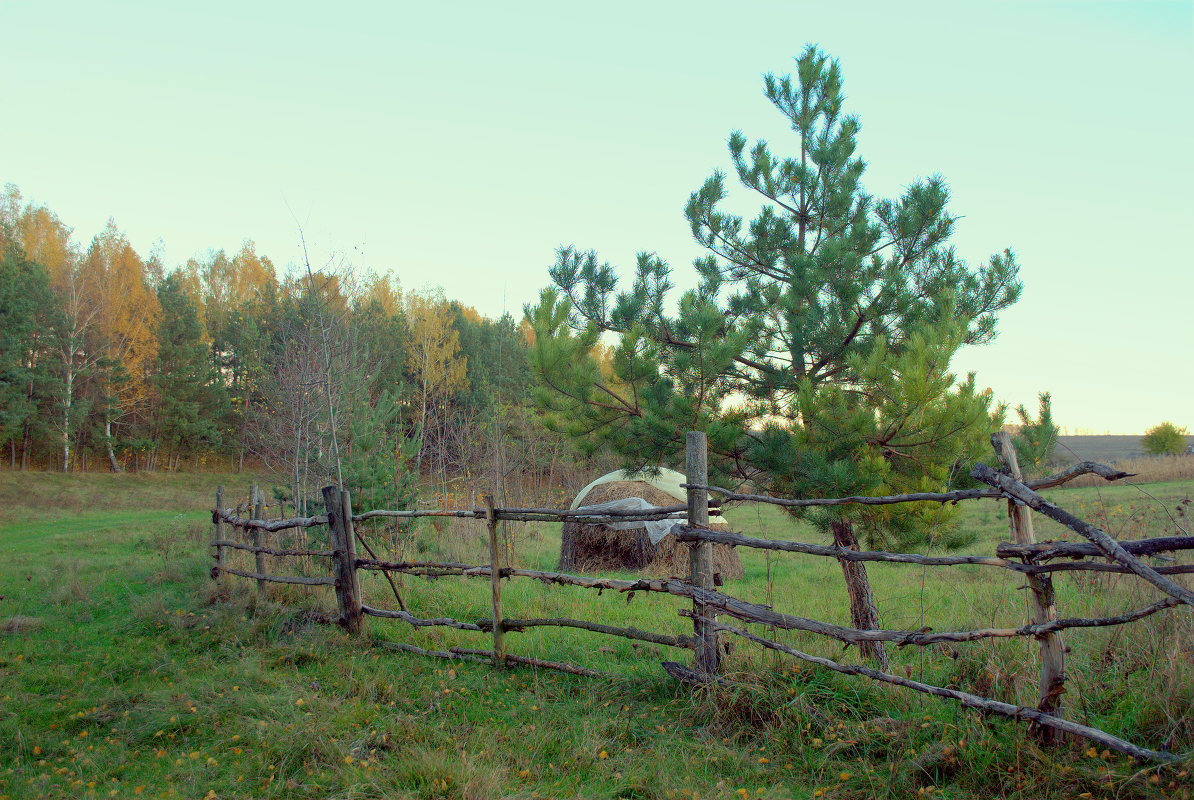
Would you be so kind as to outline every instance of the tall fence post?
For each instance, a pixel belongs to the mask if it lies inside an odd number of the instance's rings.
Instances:
[[[362,606],[359,580],[357,576],[355,542],[350,494],[334,486],[329,486],[322,489],[327,514],[332,549],[334,553],[333,564],[337,601],[341,624],[351,634],[358,634],[361,628]]]
[[[255,520],[263,519],[264,513],[263,505],[258,485],[252,484],[250,490],[250,500],[252,508],[251,518]],[[258,550],[254,553],[255,559],[255,570],[258,575],[266,574],[266,555]],[[262,547],[262,541],[261,530],[255,527],[249,529],[250,540],[253,547]],[[257,582],[257,591],[259,595],[263,594],[266,588],[266,581],[258,577]]]
[[[493,662],[495,667],[500,669],[505,667],[506,663],[500,580],[501,572],[501,559],[499,553],[497,530],[497,521],[493,494],[487,494],[484,498],[490,560],[491,578],[493,653]]]
[[[216,508],[217,512],[213,517],[215,525],[215,538],[217,542],[225,540],[225,525],[221,515],[224,508],[224,489],[223,485],[218,485],[216,491]],[[212,577],[221,583],[227,579],[223,570],[226,566],[226,550],[221,544],[215,544],[215,567]]]
[[[715,613],[694,599],[695,669],[699,672],[712,676],[718,673],[721,664],[716,631],[709,623],[717,621]],[[686,483],[706,486],[708,482],[707,455],[707,440],[705,432],[689,431],[686,435]],[[698,588],[713,589],[712,542],[700,540],[690,544],[690,582]],[[687,522],[689,526],[705,528],[709,527],[708,490],[690,487],[686,490],[687,504]]]
[[[1039,638],[1040,660],[1039,700],[1038,710],[1053,715],[1060,715],[1062,706],[1061,696],[1064,691],[1064,643],[1060,632],[1050,632]],[[1055,620],[1057,616],[1054,587],[1049,573],[1025,574],[1026,584],[1030,591],[1031,611],[1031,623],[1038,624]],[[1031,509],[1009,498],[1008,505],[1012,532],[1018,544],[1034,544],[1035,538]],[[1007,431],[999,431],[991,436],[992,445],[997,455],[1014,480],[1023,481],[1015,448]],[[1055,729],[1042,726],[1037,729],[1040,740],[1049,743],[1058,741],[1060,732]],[[1032,558],[1024,558],[1030,564]]]

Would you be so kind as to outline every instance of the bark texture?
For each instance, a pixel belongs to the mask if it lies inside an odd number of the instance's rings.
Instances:
[[[880,628],[878,615],[865,566],[862,562],[843,559],[839,559],[850,602],[852,625],[859,630],[871,630]],[[835,545],[853,550],[859,550],[859,544],[851,522],[847,520],[833,521],[830,526]],[[883,642],[860,642],[859,646],[861,654],[884,671],[888,670],[889,662]]]

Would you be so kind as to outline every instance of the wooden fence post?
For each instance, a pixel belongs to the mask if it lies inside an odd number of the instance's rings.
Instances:
[[[216,541],[224,541],[225,533],[224,521],[220,515],[224,508],[224,489],[223,485],[218,485],[216,491],[216,508],[218,513],[214,516]],[[226,565],[226,549],[221,545],[217,544],[215,554],[215,567],[212,577],[221,583],[227,579],[223,570]]]
[[[328,516],[331,546],[334,553],[333,564],[337,601],[341,625],[352,634],[358,634],[361,628],[362,606],[360,589],[356,566],[355,540],[352,517],[351,499],[347,490],[341,491],[335,486],[323,487],[322,492]]]
[[[1053,715],[1060,715],[1062,706],[1061,696],[1064,691],[1064,642],[1060,632],[1050,632],[1039,638],[1041,666],[1040,670],[1038,710]],[[1038,624],[1057,619],[1054,588],[1049,573],[1025,574],[1026,584],[1030,591],[1031,605],[1031,623]],[[1035,538],[1031,510],[1009,498],[1008,505],[1012,532],[1018,544],[1034,544]],[[1007,431],[999,431],[991,436],[992,445],[997,455],[1014,480],[1023,481],[1014,446]],[[1060,732],[1055,729],[1042,726],[1036,729],[1039,737],[1045,743],[1056,743],[1060,738]],[[1031,563],[1032,559],[1026,556],[1025,562]]]
[[[499,554],[497,530],[497,522],[493,494],[488,494],[484,496],[490,558],[491,578],[493,653],[493,662],[495,667],[501,669],[505,667],[506,663],[500,581],[501,569],[501,560]]]
[[[710,623],[716,623],[716,614],[694,600],[693,609],[694,615],[695,653],[694,666],[697,671],[709,676],[717,675],[720,665],[720,654],[718,648],[717,633]],[[689,431],[686,435],[686,483],[704,486],[708,484],[707,455],[707,440],[705,432]],[[698,588],[713,589],[712,543],[708,541],[697,541],[690,544],[690,582]],[[686,490],[687,504],[687,525],[705,528],[709,526],[708,494],[707,489],[695,489],[690,487]]]
[[[251,519],[263,519],[264,512],[258,485],[253,483],[250,489],[250,500],[252,507]],[[265,554],[259,551],[254,553],[255,559],[255,570],[258,575],[266,574],[266,561]],[[256,547],[262,546],[262,538],[260,529],[250,527],[249,531],[251,544]],[[266,581],[259,578],[257,582],[257,591],[259,595],[263,594],[266,588]]]

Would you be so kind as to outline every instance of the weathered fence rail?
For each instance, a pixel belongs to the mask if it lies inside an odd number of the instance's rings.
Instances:
[[[326,514],[279,520],[265,520],[255,486],[251,493],[252,518],[235,516],[240,506],[226,509],[221,486],[212,518],[216,527],[214,576],[231,575],[257,580],[258,592],[270,582],[334,587],[341,624],[352,633],[360,632],[363,617],[404,622],[415,628],[437,627],[490,635],[492,649],[454,647],[431,651],[408,643],[386,643],[395,649],[440,658],[489,661],[499,668],[511,662],[593,677],[599,673],[588,668],[507,653],[506,634],[537,628],[569,628],[694,651],[694,669],[666,662],[668,672],[689,682],[721,682],[719,634],[732,635],[832,670],[910,689],[1018,720],[1030,720],[1047,743],[1063,733],[1076,734],[1135,757],[1162,760],[1170,757],[1061,717],[1065,677],[1063,631],[1128,624],[1183,604],[1194,605],[1194,593],[1166,576],[1194,573],[1194,565],[1149,566],[1139,557],[1194,549],[1194,535],[1120,542],[1041,497],[1036,490],[1059,486],[1080,475],[1093,474],[1111,481],[1128,476],[1103,465],[1087,461],[1050,477],[1023,482],[1010,441],[1004,433],[991,437],[1004,472],[978,464],[971,475],[993,488],[884,497],[780,498],[736,492],[708,484],[704,433],[689,433],[686,454],[688,504],[641,511],[595,513],[584,509],[498,508],[487,495],[484,507],[453,510],[372,510],[354,515],[349,494],[333,486],[323,489]],[[1021,626],[952,631],[860,629],[788,614],[714,590],[710,554],[713,543],[852,561],[949,567],[967,565],[1004,569],[1023,576],[1032,600],[1028,620]],[[708,528],[710,511],[719,512],[709,493],[734,501],[748,501],[794,507],[921,502],[954,503],[970,499],[1003,498],[1008,502],[1015,542],[998,544],[995,555],[929,555],[879,551],[752,537]],[[882,641],[901,647],[1021,637],[1036,639],[1040,648],[1040,688],[1037,708],[1018,706],[802,652],[782,643],[718,621],[718,614],[777,630],[809,632],[851,645]],[[626,579],[588,576],[503,566],[497,526],[500,521],[641,521],[677,518],[672,535],[689,546],[690,567],[688,579]],[[679,614],[693,621],[693,636],[680,636],[569,618],[506,618],[503,613],[502,580],[533,579],[545,584],[624,593],[662,593],[692,601],[691,610],[681,608]],[[487,531],[489,564],[433,561],[390,561],[357,557],[356,541],[368,548],[356,525],[369,519],[451,517],[484,521]],[[490,585],[491,617],[468,622],[448,617],[420,617],[409,612],[392,580],[398,611],[370,606],[361,598],[360,570],[411,575],[431,579],[447,577],[486,579]],[[1133,573],[1168,595],[1157,602],[1116,615],[1087,618],[1059,618],[1051,574],[1065,571]],[[270,547],[259,540],[265,534],[322,526],[327,528],[330,549]],[[318,577],[268,574],[264,558],[328,559],[328,575]],[[1086,538],[1087,542],[1035,542],[1031,511],[1041,512]],[[251,552],[256,562],[253,572],[229,567],[228,550]],[[228,528],[244,531],[250,542],[237,541],[225,534]]]

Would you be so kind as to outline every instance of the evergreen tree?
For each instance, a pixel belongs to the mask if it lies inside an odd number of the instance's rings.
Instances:
[[[48,275],[44,268],[28,259],[20,246],[10,241],[0,254],[0,446],[8,447],[11,467],[16,469],[17,449],[21,450],[23,466],[28,461],[29,451],[39,439],[47,438],[49,431],[44,416],[50,412],[55,384],[53,359],[56,352],[57,336],[63,324],[60,304],[51,289]]]
[[[467,406],[485,412],[489,412],[500,399],[503,404],[525,402],[529,397],[529,388],[532,383],[526,343],[513,317],[507,313],[496,321],[481,317],[475,310],[455,302],[451,304],[455,317],[454,324],[458,332],[461,352],[466,361],[467,385],[461,389],[458,399]]]
[[[407,438],[398,389],[382,388],[373,403],[358,403],[352,407],[343,472],[345,485],[352,493],[356,507],[362,510],[381,508],[414,508],[417,498],[417,476],[412,467],[420,445],[418,438]]]
[[[158,437],[173,466],[178,458],[206,449],[215,449],[220,443],[220,425],[230,412],[227,392],[212,364],[195,303],[183,289],[179,276],[175,273],[167,277],[158,288],[157,295],[161,310],[157,331],[158,346],[153,381],[159,400]]]
[[[351,323],[356,333],[357,345],[368,368],[365,378],[371,389],[370,401],[377,403],[382,392],[388,390],[397,397],[404,388],[406,363],[408,356],[408,335],[405,312],[401,303],[401,294],[392,290],[388,296],[378,296],[376,291],[363,295],[354,305]],[[381,281],[375,280],[372,286],[377,287]]]
[[[1058,440],[1059,428],[1053,421],[1051,409],[1051,393],[1044,392],[1039,394],[1039,408],[1037,420],[1033,420],[1024,405],[1017,406],[1016,410],[1021,422],[1020,429],[1012,438],[1022,472],[1030,478],[1046,469],[1052,457]]]
[[[630,466],[677,463],[687,429],[707,432],[714,479],[748,481],[769,492],[809,497],[942,489],[961,480],[1003,413],[970,377],[958,383],[948,366],[958,347],[993,339],[997,313],[1018,298],[1017,265],[1008,249],[972,269],[947,244],[957,220],[947,212],[948,188],[940,176],[912,183],[899,198],[879,200],[862,190],[864,162],[854,154],[859,121],[845,114],[839,65],[810,46],[797,61],[796,77],[765,76],[765,95],[788,121],[796,138],[793,156],[778,158],[762,140],[749,147],[740,131],[729,136],[729,153],[740,183],[763,199],[762,211],[750,222],[720,209],[727,196],[725,175],[716,172],[689,200],[685,212],[695,239],[710,252],[695,262],[701,284],[680,297],[676,314],[664,310],[671,283],[669,266],[655,254],[639,254],[635,282],[619,294],[613,267],[570,247],[561,249],[538,306],[526,309],[535,329],[534,365],[544,382],[538,398],[563,429],[611,448]],[[870,544],[903,547],[928,540],[950,542],[947,509],[919,506],[835,507],[807,515],[844,547],[857,547],[856,525]],[[862,563],[842,561],[856,628],[879,627]],[[611,378],[604,374],[592,354],[602,335],[617,336]],[[881,647],[868,650],[884,664]]]
[[[217,328],[210,331],[212,362],[227,388],[231,411],[221,422],[220,436],[225,442],[235,443],[234,468],[238,470],[242,467],[246,441],[249,437],[248,422],[256,409],[261,408],[268,367],[267,361],[277,349],[282,313],[279,306],[275,284],[268,284],[260,296],[246,302],[219,319]]]

